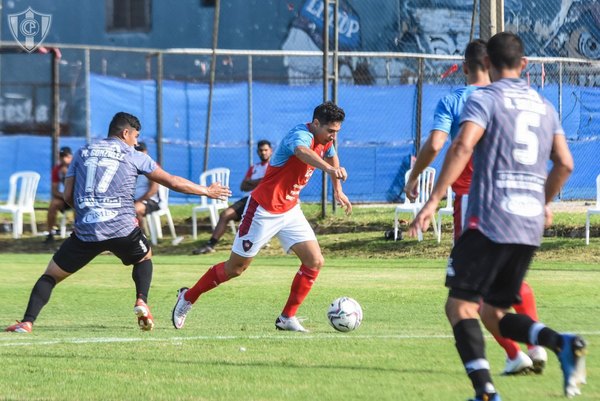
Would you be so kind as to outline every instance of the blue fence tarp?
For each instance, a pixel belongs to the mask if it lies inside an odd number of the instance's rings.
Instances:
[[[344,185],[345,191],[353,202],[382,202],[397,201],[403,184],[403,164],[413,151],[415,129],[416,89],[415,85],[379,86],[360,86],[340,85],[339,102],[348,114],[339,138],[338,147],[342,163],[349,172],[349,180]],[[168,171],[196,182],[203,169],[208,87],[204,84],[163,81],[163,167]],[[600,151],[600,125],[600,89],[564,85],[563,90],[563,123],[576,163],[575,171],[563,191],[563,199],[591,199],[595,197],[595,178],[600,172],[600,166],[596,158]],[[231,185],[235,199],[242,196],[239,186],[249,164],[248,137],[248,87],[246,83],[219,84],[215,87],[209,155],[209,167],[227,167],[231,169]],[[143,126],[140,139],[148,143],[151,156],[156,157],[156,86],[154,81],[137,81],[93,75],[90,79],[91,89],[91,134],[93,138],[105,138],[109,121],[117,111],[126,111],[139,116]],[[255,141],[266,138],[276,145],[292,126],[310,119],[313,107],[322,101],[321,85],[291,86],[255,82],[252,86],[252,124]],[[0,160],[0,200],[6,200],[10,173],[23,170],[37,170],[42,176],[38,191],[38,200],[48,200],[50,196],[50,138],[30,135],[0,135],[0,145],[4,155]],[[424,142],[427,135],[438,99],[455,88],[447,85],[424,85],[421,129]],[[309,202],[321,200],[321,174],[316,174],[303,192],[302,199]],[[548,84],[542,92],[553,104],[558,104],[558,86]],[[81,137],[60,138],[60,146],[80,147],[86,140]],[[172,192],[172,202],[196,202],[195,198]],[[441,154],[432,165],[439,170],[443,159]]]

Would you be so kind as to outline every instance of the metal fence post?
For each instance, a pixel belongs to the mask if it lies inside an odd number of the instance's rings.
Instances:
[[[52,167],[57,163],[58,145],[60,134],[60,88],[59,84],[60,70],[59,72],[60,64],[60,58],[57,49],[52,49],[51,53],[52,61],[52,84],[53,128],[51,144],[52,142],[51,167]]]
[[[218,45],[219,18],[220,16],[220,0],[215,0],[215,7],[213,25],[212,52],[210,72],[209,93],[206,122],[205,142],[204,165],[204,170],[205,172],[208,168],[210,137],[211,121],[213,93],[216,71],[216,59],[217,57],[216,52]]]
[[[558,114],[559,120],[562,125],[563,119],[563,65],[561,61],[559,61],[559,72],[558,95]],[[558,199],[562,201],[562,197],[563,187],[561,187],[558,194]]]
[[[86,143],[91,143],[91,97],[90,90],[91,86],[90,79],[90,49],[85,47],[84,54],[85,94],[85,114],[86,124],[85,128],[86,138]]]
[[[163,71],[164,67],[163,62],[163,54],[160,52],[156,53],[157,59],[157,66],[156,89],[156,127],[157,131],[156,135],[157,147],[157,159],[160,165],[164,165],[163,154],[163,92]]]
[[[415,152],[416,156],[420,150],[421,142],[422,111],[423,93],[424,67],[424,62],[423,58],[418,58],[418,70],[417,91],[415,120],[415,146],[414,144]]]
[[[252,73],[253,63],[252,55],[248,55],[248,144],[249,164],[250,167],[253,163],[253,106],[253,96],[252,85],[253,77]]]
[[[329,0],[324,0],[323,21],[323,102],[329,101],[329,68],[328,64],[329,58]],[[322,179],[321,186],[321,217],[324,218],[327,214],[327,174],[321,170]]]

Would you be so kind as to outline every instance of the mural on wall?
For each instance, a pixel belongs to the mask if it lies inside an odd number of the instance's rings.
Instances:
[[[282,46],[282,50],[295,50],[318,51],[323,48],[324,0],[307,0],[301,7],[289,29],[288,34]],[[351,51],[358,51],[362,49],[361,25],[359,16],[346,0],[342,0],[339,4],[338,21],[338,45],[340,50]],[[315,83],[321,79],[322,71],[322,57],[289,56],[284,58],[284,64],[286,68],[290,84],[300,84]],[[340,60],[340,79],[344,82],[353,82],[353,68],[346,60]],[[330,37],[333,37],[333,5],[329,5]],[[334,45],[332,39],[330,43],[330,50]]]
[[[379,12],[355,0],[343,0],[340,8],[340,49],[363,51],[387,51],[452,55],[461,55],[469,40],[471,25],[473,0],[397,0],[396,6]],[[533,1],[525,0],[505,0],[505,29],[518,33],[524,40],[528,55],[600,59],[600,2],[592,0]],[[318,50],[322,48],[323,0],[306,0],[289,28],[288,35],[282,47],[286,50]],[[368,76],[366,83],[389,83],[384,77],[390,75],[402,77],[406,70],[414,69],[414,65],[398,61],[392,62],[374,59],[368,60],[342,60],[340,70],[342,81],[356,81],[357,75]],[[307,83],[321,78],[321,60],[314,58],[312,64],[302,57],[288,57],[285,62],[290,82]],[[443,63],[439,63],[435,68],[443,70],[448,67]],[[479,35],[477,13],[476,18],[475,37]],[[395,9],[395,13],[390,13],[390,9]],[[358,75],[357,66],[361,71]]]
[[[586,58],[594,60],[600,60],[600,3],[592,0],[571,0],[569,1],[564,1],[560,11],[549,26],[551,29],[548,35],[541,38],[543,42],[540,55],[580,58]]]

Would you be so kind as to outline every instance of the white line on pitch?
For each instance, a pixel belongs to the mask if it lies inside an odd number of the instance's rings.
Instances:
[[[253,335],[247,336],[201,336],[179,337],[151,338],[130,338],[110,337],[88,338],[78,338],[42,341],[23,341],[23,339],[1,339],[0,347],[7,346],[55,345],[58,344],[83,344],[106,343],[150,342],[178,342],[204,340],[208,341],[247,340],[304,340],[337,339],[347,340],[360,339],[444,339],[451,338],[451,335],[350,335],[346,335],[341,334],[308,335],[302,334],[290,336]]]
[[[0,347],[15,346],[56,345],[61,344],[86,344],[109,343],[150,342],[178,342],[203,340],[212,341],[243,340],[311,340],[330,339],[353,340],[390,339],[390,340],[413,339],[449,339],[454,337],[450,335],[346,335],[340,334],[309,335],[303,334],[291,336],[256,335],[244,336],[201,336],[179,337],[151,338],[131,337],[133,338],[109,337],[87,338],[76,338],[55,340],[25,341],[21,338],[0,338]],[[577,332],[584,336],[596,336],[600,335],[600,331],[594,331],[590,332]]]

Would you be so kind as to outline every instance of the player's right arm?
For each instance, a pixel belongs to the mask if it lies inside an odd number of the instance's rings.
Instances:
[[[233,194],[228,187],[222,186],[220,183],[216,182],[207,187],[200,185],[179,176],[172,175],[164,170],[159,165],[154,170],[146,175],[149,179],[158,183],[175,191],[187,194],[206,196],[210,198],[221,199],[225,199]]]
[[[294,155],[303,162],[321,170],[335,178],[344,181],[347,179],[347,173],[344,167],[336,166],[332,165],[328,163],[324,160],[315,152],[307,146],[296,146],[294,150]]]

